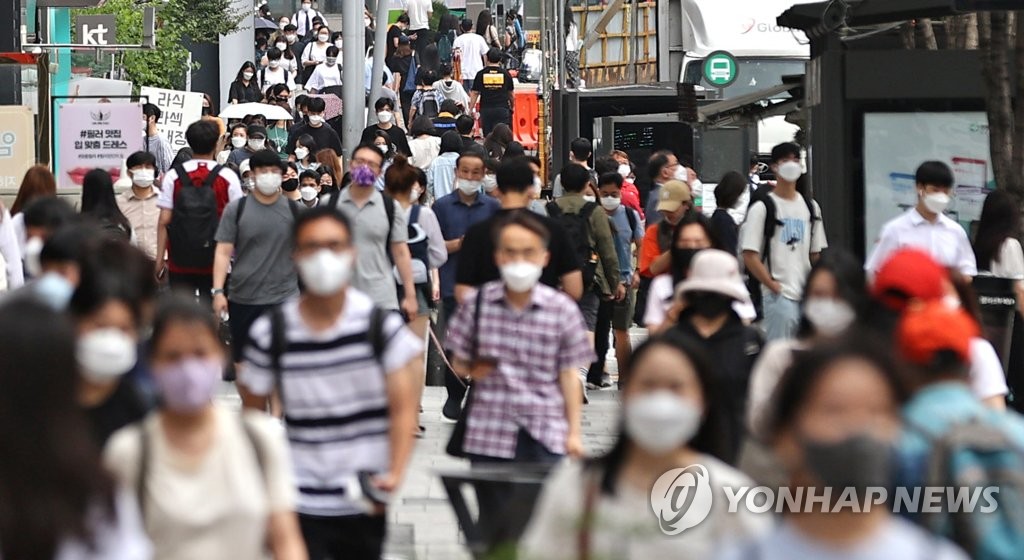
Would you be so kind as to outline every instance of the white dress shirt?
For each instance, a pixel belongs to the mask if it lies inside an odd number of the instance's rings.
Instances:
[[[934,223],[928,221],[914,208],[884,225],[878,240],[864,267],[873,276],[886,261],[891,253],[903,248],[912,247],[925,251],[942,266],[956,269],[966,276],[977,276],[976,260],[969,240],[964,229],[957,223],[941,213]]]

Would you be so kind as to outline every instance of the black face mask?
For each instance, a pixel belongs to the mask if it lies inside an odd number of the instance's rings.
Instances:
[[[694,313],[702,317],[709,319],[715,318],[727,313],[731,310],[733,299],[720,294],[705,292],[692,292],[687,295],[688,308],[693,309]]]
[[[288,192],[293,192],[298,189],[298,179],[287,179],[282,182],[282,187],[283,191]]]
[[[693,258],[701,249],[687,249],[673,248],[671,251],[671,264],[670,268],[673,278],[673,284],[677,284],[682,281],[687,277],[690,265]]]

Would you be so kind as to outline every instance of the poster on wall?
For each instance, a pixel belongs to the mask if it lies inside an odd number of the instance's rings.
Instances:
[[[187,146],[185,132],[190,125],[201,118],[203,99],[203,93],[172,90],[143,86],[140,91],[141,96],[148,97],[148,102],[158,106],[162,114],[156,125],[157,130],[169,142],[174,153]]]
[[[34,119],[31,108],[27,106],[0,106],[0,189],[9,190],[14,190],[18,189],[25,173],[36,161],[36,145]]]
[[[984,199],[995,186],[990,158],[987,118],[984,112],[916,112],[912,113],[869,113],[864,116],[865,248],[873,247],[884,223],[913,207],[917,200],[914,176],[916,169],[925,160],[943,161],[953,169],[955,182],[952,202],[946,214],[969,231],[971,222],[979,220]]]
[[[86,174],[92,169],[99,168],[108,171],[114,180],[118,179],[123,162],[131,154],[142,149],[142,131],[140,127],[142,116],[142,107],[140,103],[74,103],[61,105],[59,109],[59,119],[61,130],[55,136],[59,138],[59,159],[55,175],[59,189],[68,190],[80,188]]]

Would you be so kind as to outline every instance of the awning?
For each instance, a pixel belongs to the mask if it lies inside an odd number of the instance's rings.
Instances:
[[[799,80],[771,87],[734,98],[716,102],[698,107],[699,124],[707,128],[716,128],[746,124],[752,124],[769,117],[786,114],[800,109],[803,102],[803,81]],[[789,93],[789,97],[780,99],[780,95]]]

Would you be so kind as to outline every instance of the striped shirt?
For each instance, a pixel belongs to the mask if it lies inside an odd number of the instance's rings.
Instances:
[[[347,498],[345,489],[360,471],[385,472],[389,469],[389,407],[385,374],[394,374],[423,352],[422,342],[407,328],[398,313],[389,314],[383,324],[384,350],[379,358],[374,355],[368,334],[373,302],[364,294],[349,287],[343,310],[332,327],[316,333],[306,325],[299,312],[297,299],[288,301],[282,306],[287,344],[281,357],[283,406],[295,477],[299,490],[298,511],[303,514],[322,516],[339,516],[363,513],[362,505]],[[238,380],[254,395],[268,395],[274,391],[275,381],[270,353],[272,330],[269,314],[253,323]]]
[[[552,453],[564,454],[568,425],[564,398],[559,380],[561,371],[588,365],[595,360],[593,345],[588,339],[586,326],[577,304],[562,292],[542,284],[534,287],[530,304],[522,311],[509,307],[502,281],[493,281],[482,286],[483,293],[479,324],[474,324],[475,297],[467,297],[449,326],[447,345],[459,360],[470,360],[474,338],[477,338],[477,357],[498,361],[495,369],[485,378],[474,384],[464,446],[466,453],[509,459],[514,458],[518,431],[521,426]]]

